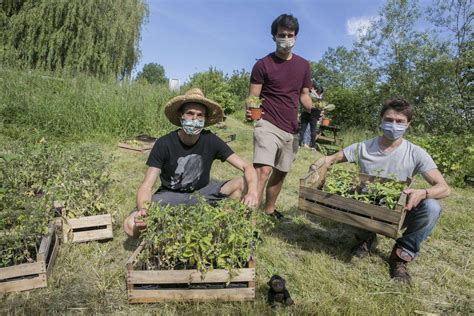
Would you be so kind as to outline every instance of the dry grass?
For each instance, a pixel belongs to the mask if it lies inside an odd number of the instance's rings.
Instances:
[[[8,295],[0,299],[0,313],[22,314],[53,313],[100,313],[131,314],[156,313],[165,315],[184,314],[243,314],[264,315],[273,313],[266,305],[266,282],[272,274],[280,274],[286,278],[288,287],[296,302],[294,307],[276,310],[278,314],[355,314],[400,315],[433,313],[464,314],[474,313],[473,301],[474,277],[472,264],[473,260],[474,220],[472,214],[474,199],[473,189],[454,189],[452,196],[442,201],[444,211],[434,233],[423,245],[421,255],[410,267],[413,282],[411,286],[393,283],[388,276],[387,256],[393,244],[392,240],[382,237],[374,254],[366,259],[351,259],[349,250],[354,241],[349,227],[300,212],[297,208],[298,180],[305,172],[310,162],[318,157],[315,152],[301,151],[287,179],[277,205],[278,209],[287,214],[290,220],[277,226],[263,237],[264,241],[257,254],[257,298],[255,302],[239,303],[186,303],[139,305],[128,305],[126,295],[125,262],[136,246],[135,242],[126,238],[121,229],[121,222],[126,214],[133,208],[135,191],[143,177],[146,155],[123,153],[110,144],[104,146],[104,150],[115,154],[116,158],[112,167],[115,182],[111,191],[112,196],[111,205],[116,205],[114,230],[115,238],[111,242],[62,245],[49,287],[25,293]],[[252,127],[230,118],[228,131],[237,132],[237,139],[229,145],[246,159],[250,160],[252,155]],[[226,179],[241,174],[226,164],[215,162],[213,176],[219,179]],[[423,185],[419,179],[416,185]]]

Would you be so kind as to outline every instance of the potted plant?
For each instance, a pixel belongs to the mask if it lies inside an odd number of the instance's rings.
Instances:
[[[325,113],[322,119],[321,125],[324,126],[329,126],[331,122],[331,118],[326,115],[327,113],[332,111],[335,109],[335,105],[333,104],[328,104],[328,103],[324,101],[320,101],[314,104],[319,109]]]
[[[245,99],[245,104],[248,109],[250,109],[251,113],[251,120],[256,121],[254,120],[258,120],[261,118],[262,112],[261,105],[263,100],[256,96],[250,96]]]

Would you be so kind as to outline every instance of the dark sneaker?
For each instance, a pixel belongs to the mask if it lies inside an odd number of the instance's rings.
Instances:
[[[352,248],[351,253],[354,256],[359,258],[363,258],[369,256],[371,251],[372,246],[376,238],[376,237],[375,233],[374,236],[368,239],[364,240],[359,240],[359,244],[358,244]]]
[[[390,275],[393,280],[399,282],[406,283],[410,283],[412,277],[408,273],[407,269],[407,265],[412,259],[407,253],[400,248],[395,245],[389,258],[390,271]]]
[[[285,219],[284,215],[275,209],[272,213],[266,213],[270,216],[275,219],[280,221]]]

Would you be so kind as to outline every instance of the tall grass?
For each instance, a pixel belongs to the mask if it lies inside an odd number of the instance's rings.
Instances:
[[[83,139],[98,135],[123,137],[143,133],[158,135],[172,128],[164,116],[162,106],[173,96],[166,87],[146,85],[131,82],[101,82],[94,78],[83,76],[72,78],[63,78],[53,77],[40,72],[23,72],[5,69],[0,69],[0,121],[4,127],[8,128],[10,134],[19,129],[63,139]]]

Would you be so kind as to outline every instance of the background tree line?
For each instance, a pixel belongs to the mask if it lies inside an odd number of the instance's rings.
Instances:
[[[84,73],[103,78],[112,78],[121,79],[130,75],[139,58],[139,42],[141,25],[148,13],[146,5],[143,0],[89,0],[75,1],[53,0],[6,0],[0,2],[0,62],[5,65],[22,69],[38,69],[71,74]]]
[[[311,62],[314,78],[324,86],[326,100],[337,105],[331,116],[336,124],[345,127],[377,128],[378,111],[384,99],[395,96],[405,97],[415,105],[416,117],[413,127],[418,131],[440,134],[448,132],[457,133],[472,133],[473,129],[474,50],[473,11],[472,0],[435,0],[422,10],[416,0],[388,0],[366,32],[356,40],[350,48],[341,47],[329,48],[320,60]],[[143,0],[99,0],[95,1],[29,0],[7,0],[0,3],[0,60],[2,64],[23,69],[35,68],[72,74],[85,73],[101,78],[112,77],[119,79],[130,76],[139,56],[138,42],[140,35],[140,27],[147,15],[147,7]],[[228,75],[211,66],[207,71],[192,75],[182,88],[199,87],[210,97],[221,103],[226,114],[230,114],[242,108],[244,99],[248,92],[249,73],[243,69]],[[165,69],[156,62],[144,66],[135,79],[140,83],[167,84]],[[425,29],[420,30],[420,22]]]

